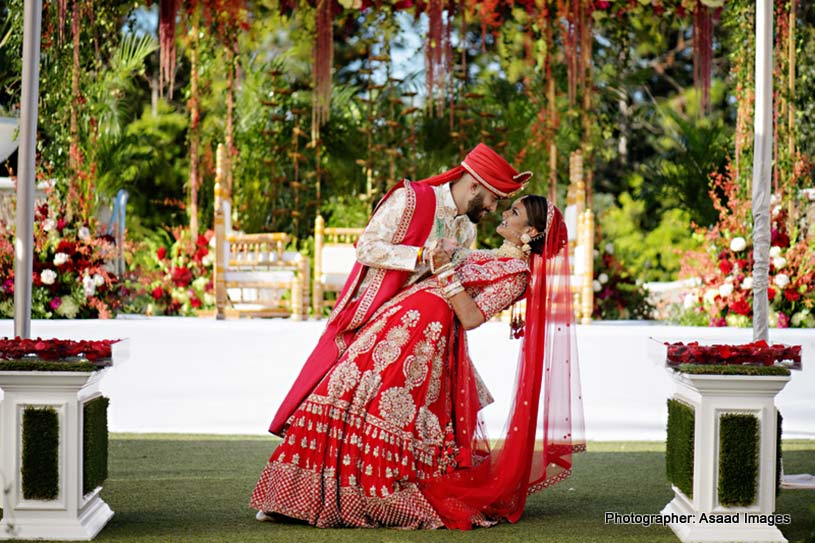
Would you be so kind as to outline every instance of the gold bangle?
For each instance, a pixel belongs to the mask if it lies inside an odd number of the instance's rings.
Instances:
[[[451,262],[448,262],[437,269],[433,269],[431,268],[432,273],[438,277],[448,270],[452,270],[453,266]],[[432,259],[431,262],[432,264]]]
[[[455,282],[451,286],[444,289],[443,293],[446,299],[450,299],[456,295],[465,291],[464,287],[459,282]]]
[[[423,261],[423,257],[424,247],[422,246],[423,247],[419,247],[417,257],[417,264],[421,264]]]

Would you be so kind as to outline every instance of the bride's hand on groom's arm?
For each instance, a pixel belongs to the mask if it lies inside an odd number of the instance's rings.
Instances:
[[[443,238],[434,244],[430,251],[430,259],[432,260],[432,264],[431,268],[434,270],[438,270],[447,264],[451,262],[452,253],[454,248],[449,243],[451,240]]]

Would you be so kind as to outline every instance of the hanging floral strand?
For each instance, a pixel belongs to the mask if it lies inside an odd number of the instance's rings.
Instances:
[[[558,16],[564,21],[563,40],[567,71],[567,86],[570,105],[575,105],[579,89],[583,89],[587,85],[586,70],[587,56],[584,50],[591,47],[591,31],[590,20],[592,11],[586,0],[558,0]],[[590,53],[587,58],[590,60]]]
[[[427,45],[425,49],[426,59],[426,76],[428,107],[431,116],[438,113],[439,108],[437,102],[437,87],[443,87],[441,83],[443,70],[444,47],[443,38],[444,32],[443,9],[443,0],[429,0],[427,7],[428,27]]]
[[[67,4],[68,0],[59,0],[58,3],[58,44],[62,45],[64,38],[64,28],[66,19],[67,11]],[[46,7],[47,10],[47,4]]]
[[[159,91],[162,96],[165,85],[169,84],[168,97],[172,100],[173,90],[173,84],[176,61],[176,46],[175,42],[177,13],[181,6],[181,0],[160,0],[159,7],[159,32],[160,54],[159,85]]]
[[[447,18],[443,36],[443,72],[445,81],[438,87],[446,89],[443,92],[449,93],[451,109],[455,107],[454,98],[454,88],[453,90],[454,78],[450,76],[454,70],[454,53],[453,49],[452,38],[455,8],[455,0],[449,0],[447,7]],[[438,101],[438,109],[437,113],[440,118],[443,114],[444,102],[444,96],[441,96]]]
[[[312,135],[312,141],[318,141],[320,128],[328,119],[330,114],[331,84],[331,74],[333,62],[333,35],[332,0],[318,0],[316,8],[316,33],[314,45],[313,84],[313,102],[311,131]]]
[[[700,108],[705,115],[710,109],[710,93],[713,47],[713,31],[712,12],[703,2],[698,2],[694,11],[693,41],[694,57],[694,82],[696,90],[700,97]]]

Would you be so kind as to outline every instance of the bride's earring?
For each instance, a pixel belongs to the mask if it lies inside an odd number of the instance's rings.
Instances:
[[[522,251],[528,256],[531,252],[531,248],[529,244],[532,238],[525,232],[521,234],[520,239],[523,245],[521,247]]]

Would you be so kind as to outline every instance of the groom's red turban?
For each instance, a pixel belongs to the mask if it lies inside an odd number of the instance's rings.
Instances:
[[[501,198],[505,198],[522,189],[525,182],[532,176],[532,172],[527,171],[519,173],[500,155],[487,145],[479,143],[465,158],[462,162],[461,166],[486,188]]]

